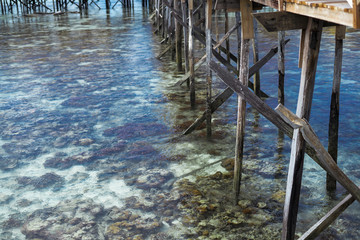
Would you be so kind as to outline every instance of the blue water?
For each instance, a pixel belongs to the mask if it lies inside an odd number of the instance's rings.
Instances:
[[[218,161],[234,156],[236,109],[236,96],[231,97],[214,115],[214,138],[206,141],[204,129],[182,137],[181,132],[203,111],[206,94],[201,69],[197,79],[197,97],[199,104],[194,110],[190,108],[187,86],[172,87],[181,77],[169,53],[160,60],[154,58],[166,47],[158,43],[162,40],[153,34],[154,29],[140,3],[136,2],[133,10],[125,11],[119,6],[107,14],[104,10],[90,9],[89,15],[78,14],[30,16],[1,16],[0,21],[0,133],[0,239],[236,239],[277,239],[281,231],[282,209],[291,140],[286,137],[282,140],[276,128],[248,105],[243,181],[240,207],[231,203],[231,177]],[[355,183],[359,184],[359,108],[355,106],[360,103],[357,64],[360,60],[359,32],[349,30],[344,45],[339,143],[339,165]],[[306,158],[299,214],[298,235],[302,233],[347,194],[339,184],[335,196],[327,197],[325,189],[325,173],[310,158]],[[327,130],[331,92],[334,43],[334,28],[324,30],[319,60],[311,119],[311,124],[326,147]],[[299,31],[290,31],[286,36],[291,39],[286,48],[286,106],[295,112],[301,71],[297,67]],[[360,237],[358,229],[359,215],[359,203],[354,203],[332,226],[321,235],[320,239],[356,239]],[[272,108],[277,106],[277,61],[275,56],[261,71],[261,88],[271,96],[265,100]],[[260,56],[264,55],[277,42],[277,35],[267,33],[259,27]],[[214,76],[214,93],[220,92],[225,86]],[[205,50],[197,43],[196,57],[201,57]],[[236,38],[233,34],[232,41],[234,50]],[[224,175],[213,175],[220,171]]]

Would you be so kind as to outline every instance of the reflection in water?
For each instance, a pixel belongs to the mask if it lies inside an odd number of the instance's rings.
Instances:
[[[169,53],[160,61],[153,58],[166,47],[158,44],[161,40],[153,35],[148,13],[137,1],[133,10],[119,8],[110,12],[89,10],[90,13],[25,17],[1,16],[0,59],[0,115],[2,122],[0,144],[0,234],[3,239],[80,239],[277,239],[281,231],[282,211],[285,190],[287,161],[289,157],[291,140],[280,133],[265,119],[249,106],[246,125],[244,170],[240,200],[236,207],[231,201],[237,96],[232,97],[213,114],[214,132],[212,139],[207,141],[204,125],[187,137],[180,134],[205,110],[206,87],[202,68],[198,74],[197,94],[198,104],[194,110],[190,106],[187,87],[172,87],[182,76],[174,73],[176,68]],[[353,63],[359,48],[356,43],[357,32],[349,33],[350,45],[345,45],[342,113],[339,158],[340,165],[355,181],[359,178],[356,143],[359,138],[357,111],[352,106],[360,100],[357,94],[356,73]],[[306,158],[298,231],[303,232],[319,218],[346,193],[339,187],[336,200],[326,196],[323,171]],[[314,94],[313,124],[320,137],[325,136],[323,123],[329,118],[322,106],[328,106],[331,88],[328,73],[329,57],[320,58],[317,87]],[[295,109],[299,72],[296,66],[298,32],[289,32],[291,40],[287,47],[286,99],[288,108]],[[345,212],[333,226],[321,236],[325,239],[358,239],[359,235],[357,223],[359,210],[355,203],[350,212]],[[277,102],[277,80],[276,59],[263,67],[262,87],[271,97],[265,101],[272,106]],[[259,30],[261,51],[266,52],[278,38]],[[323,55],[327,56],[333,40],[332,32],[325,32]],[[220,92],[225,87],[214,77],[214,92]],[[196,42],[197,57],[202,57],[203,49]]]

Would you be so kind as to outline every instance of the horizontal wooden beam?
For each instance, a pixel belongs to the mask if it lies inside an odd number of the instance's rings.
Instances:
[[[305,29],[307,26],[308,21],[308,17],[306,16],[296,14],[287,12],[266,12],[262,13],[253,13],[253,15],[264,27],[268,32],[283,31],[301,29]],[[324,27],[334,26],[338,25],[337,24],[329,22],[324,22]]]

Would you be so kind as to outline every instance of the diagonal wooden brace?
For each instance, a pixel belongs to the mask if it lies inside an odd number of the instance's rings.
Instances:
[[[249,73],[249,78],[252,76],[264,66],[278,51],[278,47],[273,47],[266,55],[251,67],[250,66]],[[233,93],[233,91],[228,87],[212,101],[211,106],[212,113],[216,111],[228,98],[230,98]],[[193,124],[188,127],[184,132],[183,135],[185,135],[189,134],[197,128],[206,118],[205,114],[207,113],[205,111],[200,117],[195,120]],[[254,84],[249,81],[249,87],[254,90],[253,85]],[[285,40],[285,44],[291,40],[289,39]],[[235,73],[238,75],[238,72]]]
[[[312,128],[309,123],[305,119],[301,119],[280,103],[275,110],[278,112],[283,119],[285,121],[295,128],[299,128],[301,133],[307,144],[309,144],[315,151],[318,158],[317,163],[335,179],[358,201],[360,202],[360,190],[347,176],[338,166],[322,144]]]
[[[349,194],[323,217],[307,231],[297,240],[307,240],[314,239],[324,230],[334,221],[335,221],[338,216],[344,211],[345,211],[347,207],[351,205],[355,200],[355,198],[350,194]]]

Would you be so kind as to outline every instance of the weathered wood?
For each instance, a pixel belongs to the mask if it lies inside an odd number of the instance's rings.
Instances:
[[[325,21],[332,22],[336,23],[340,25],[350,26],[353,27],[354,25],[352,12],[348,11],[336,11],[336,13],[333,9],[329,8],[319,7],[311,7],[293,2],[286,2],[286,9],[284,9],[288,12],[294,13],[305,16],[318,19]]]
[[[340,214],[344,211],[345,211],[347,207],[351,205],[355,200],[355,198],[350,194],[349,194],[339,203],[333,208],[323,217],[306,232],[297,240],[310,240],[314,239],[323,231],[334,221],[335,221]]]
[[[193,31],[193,22],[194,24],[193,15],[193,0],[189,0],[188,3],[188,10],[189,21],[188,25],[189,35],[189,53],[188,51],[189,59],[189,69],[190,77],[189,75],[190,83],[190,103],[193,108],[195,105],[195,87],[194,60],[194,51],[193,46],[194,48]]]
[[[175,18],[175,43],[176,55],[176,59],[177,69],[179,72],[182,71],[182,47],[181,49],[182,42],[181,35],[182,35],[181,31],[182,29],[180,24]],[[178,11],[180,10],[180,4],[179,0],[174,0],[174,9]]]
[[[343,26],[336,27],[335,44],[335,50],[334,71],[332,91],[330,109],[329,125],[328,138],[328,151],[334,160],[337,163],[338,141],[339,116],[339,105],[340,93],[341,71],[342,66],[343,44],[343,40],[345,37],[346,28],[347,27]],[[336,188],[336,182],[334,178],[332,178],[327,172],[326,185],[326,189],[329,191],[334,191]]]
[[[243,85],[247,87],[248,86],[249,72],[249,59],[250,43],[254,36],[254,30],[252,12],[252,3],[247,0],[240,0],[241,22],[241,41],[238,41],[241,45],[240,55],[239,82]],[[237,203],[239,196],[241,184],[241,179],[243,156],[243,152],[245,129],[246,100],[238,96],[237,122],[236,135],[235,149],[234,172],[233,186],[235,205]]]
[[[249,78],[253,76],[255,72],[256,72],[270,60],[276,53],[278,48],[277,47],[273,47],[263,58],[251,67],[250,66],[249,73]],[[228,98],[230,98],[233,93],[233,91],[228,87],[212,101],[211,106],[212,113],[216,111]],[[183,134],[185,135],[189,134],[197,128],[206,118],[206,110],[200,117],[195,120],[193,124],[188,127],[184,132]],[[284,43],[286,43],[290,40],[288,40]]]
[[[257,22],[254,18],[253,20],[254,32],[254,39],[252,39],[253,60],[253,63],[256,63],[259,59],[258,45],[257,26]],[[259,71],[255,73],[253,79],[254,87],[254,91],[256,95],[261,96],[260,88],[261,84],[260,79],[260,71]]]
[[[300,35],[299,52],[298,67],[301,68],[302,68],[303,56],[304,49],[305,33],[306,32],[305,29],[302,29]]]
[[[256,18],[264,27],[268,32],[286,31],[289,30],[305,29],[307,27],[308,17],[306,16],[296,14],[288,12],[264,12],[260,13],[253,13],[254,18]],[[332,22],[324,22],[324,27],[333,26],[337,25],[336,24]]]
[[[285,100],[284,84],[285,74],[285,33],[284,31],[280,31],[279,33],[278,31],[278,50],[279,48],[278,55],[278,103],[284,104]]]
[[[240,3],[241,16],[242,28],[242,39],[253,39],[254,37],[253,16],[252,18],[251,12],[252,14],[252,2],[248,0],[241,0]]]
[[[236,205],[239,197],[241,183],[241,179],[243,156],[243,152],[245,129],[245,121],[246,105],[246,101],[238,95],[237,125],[236,132],[235,154],[234,173],[233,187],[234,189],[234,196],[235,203]],[[249,57],[250,39],[246,39],[242,38],[241,41],[241,52],[240,63],[239,76],[239,80],[241,84],[247,87],[248,83],[249,73]]]
[[[224,16],[225,18],[224,28],[225,34],[228,32],[229,28],[229,23],[228,12],[225,10]],[[230,62],[230,42],[228,38],[227,38],[225,43],[226,49],[227,53],[226,51],[227,61]]]
[[[172,16],[183,26],[188,28],[189,27],[188,24],[187,24],[182,21],[181,14],[172,7],[167,1],[168,0],[163,0],[164,4],[172,10]],[[195,27],[193,23],[192,28],[193,26],[193,33],[194,37],[198,40],[203,44],[206,45],[206,41],[205,32],[199,28]],[[230,57],[232,60],[236,62],[238,58],[231,53],[230,53]],[[219,49],[226,54],[226,52],[227,52],[225,48],[221,46],[219,46]],[[214,40],[211,41],[215,44],[216,44],[216,41]]]
[[[188,47],[189,43],[188,38],[188,32],[186,28],[186,27],[183,26],[184,42],[184,50],[185,68],[185,73],[188,73],[189,71],[189,64]],[[184,23],[185,22],[187,21],[187,11],[186,2],[185,0],[181,0],[182,17]],[[190,83],[190,82],[187,77],[187,84],[189,87]]]
[[[303,164],[305,149],[305,142],[298,128],[293,133],[291,153],[288,174],[286,192],[283,217],[282,240],[287,239],[287,240],[294,239],[296,226],[298,208],[302,176]],[[296,115],[300,117],[300,118],[309,119],[315,80],[315,76],[320,45],[323,21],[321,21],[309,18],[308,25],[305,33],[303,55],[302,69],[299,94],[298,99]]]
[[[318,164],[328,172],[333,177],[349,192],[350,192],[355,199],[360,202],[360,190],[347,176],[337,165],[328,152],[322,144],[314,131],[306,119],[304,117],[303,119],[294,114],[280,103],[276,109],[279,113],[280,112],[285,121],[291,121],[293,125],[301,132],[302,136],[306,142],[308,144],[314,149],[319,160]]]
[[[157,57],[156,55],[156,59],[160,59],[162,57],[170,50],[172,46],[167,46]]]
[[[212,49],[213,51],[212,44],[211,32],[212,20],[212,0],[207,0],[206,5],[206,10],[205,14],[206,22],[206,54],[206,62],[207,68],[206,75],[207,87],[206,108],[206,119],[207,133],[207,137],[210,138],[212,134],[211,125],[211,112],[212,114],[211,108],[212,86],[212,75],[210,65],[210,63],[212,55]]]
[[[210,65],[212,69],[222,81],[226,84],[236,93],[248,103],[255,109],[287,135],[292,137],[293,128],[289,124],[284,121],[280,115],[257,96],[249,89],[245,86],[240,83],[236,77],[227,71],[217,63],[213,61],[211,61]]]
[[[237,23],[225,34],[213,48],[214,50],[218,48],[231,34],[234,31],[240,26],[240,23]],[[190,74],[191,73],[187,72],[182,79],[177,82],[174,86],[180,86],[188,79],[189,79]],[[195,65],[195,66],[194,70],[196,71],[206,60],[206,53]],[[263,96],[265,96],[264,94]]]
[[[352,8],[353,14],[353,27],[358,29],[359,27],[360,29],[360,1],[358,0],[353,0]]]
[[[190,79],[190,75],[191,75],[190,71],[186,73],[178,82],[173,85],[174,87],[177,86],[181,86],[182,84]],[[206,62],[206,55],[204,55],[199,61],[195,63],[194,68],[194,72],[198,70],[200,66]]]

